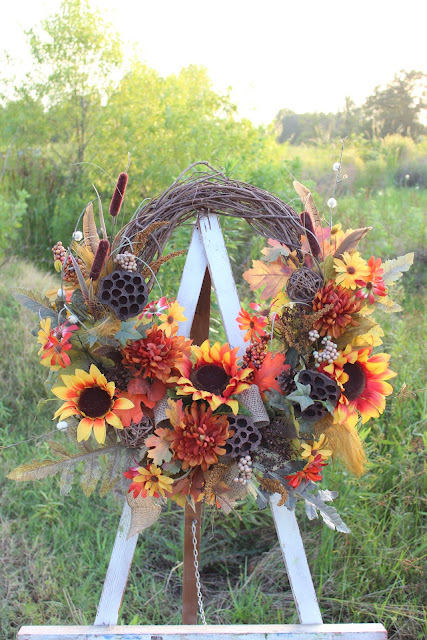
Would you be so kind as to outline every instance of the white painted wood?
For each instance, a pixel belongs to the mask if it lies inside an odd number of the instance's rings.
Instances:
[[[106,627],[86,626],[75,626],[63,627],[59,626],[29,627],[22,627],[18,633],[17,640],[169,640],[224,640],[228,638],[235,640],[387,640],[387,632],[381,624],[369,624],[355,624],[295,625],[215,625],[198,626],[194,625],[170,626],[110,626]]]
[[[245,349],[243,340],[244,332],[239,329],[236,319],[241,307],[227,251],[217,215],[213,214],[199,216],[199,227],[213,286],[215,291],[228,342],[232,348],[239,346],[239,354],[243,355]]]
[[[95,620],[95,625],[115,625],[117,622],[120,608],[127,582],[138,538],[138,534],[127,540],[127,534],[129,529],[131,517],[131,510],[125,498],[124,505],[106,576]]]
[[[269,499],[279,541],[294,599],[301,623],[306,624],[322,624],[322,619],[312,579],[295,513],[284,506],[277,507],[277,503],[281,496],[274,493]]]
[[[198,226],[195,224],[183,271],[180,285],[177,297],[179,304],[184,307],[184,315],[187,319],[183,322],[179,322],[179,335],[189,338],[202,284],[207,266],[207,261]]]

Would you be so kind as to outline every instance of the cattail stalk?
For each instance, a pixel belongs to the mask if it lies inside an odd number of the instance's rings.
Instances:
[[[97,280],[100,275],[108,255],[110,246],[108,240],[100,240],[94,259],[90,273],[89,277],[93,281]]]
[[[118,177],[116,186],[110,205],[109,211],[110,215],[114,218],[119,214],[122,204],[128,180],[128,173],[122,172]]]

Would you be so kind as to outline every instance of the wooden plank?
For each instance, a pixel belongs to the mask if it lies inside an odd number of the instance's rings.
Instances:
[[[95,625],[116,624],[124,594],[136,546],[138,535],[127,540],[127,532],[129,527],[131,511],[125,499],[121,518],[103,588],[95,620]],[[185,307],[186,322],[180,323],[180,334],[189,338],[198,301],[197,293],[201,290],[204,280],[207,264],[205,253],[198,229],[195,225],[186,261],[177,298],[181,305]]]
[[[197,307],[199,296],[202,286],[207,266],[207,261],[205,252],[198,228],[195,224],[193,234],[187,255],[177,296],[177,300],[180,305],[184,307],[184,315],[188,320],[179,323],[179,335],[186,337],[190,337],[190,333]]]
[[[127,539],[131,516],[131,510],[125,498],[124,505],[109,564],[100,599],[95,620],[95,625],[114,625],[117,623],[119,612],[127,582],[137,542],[138,534],[129,539]]]
[[[277,503],[281,496],[274,493],[269,499],[275,525],[290,584],[300,620],[304,624],[322,624],[322,618],[317,599],[300,532],[294,511],[290,511],[284,506],[277,507]]]
[[[22,627],[18,633],[17,640],[171,640],[225,640],[229,638],[235,640],[387,640],[387,632],[381,624],[369,624],[285,625],[214,625],[198,626],[194,625],[172,626],[110,626],[106,627],[86,626],[58,626]]]
[[[232,348],[239,346],[239,354],[243,355],[245,350],[243,337],[245,333],[239,329],[236,319],[241,307],[227,251],[217,215],[213,214],[199,216],[199,229],[211,277],[228,342]]]
[[[194,559],[194,548],[192,528],[192,522],[196,520],[196,529],[197,549],[200,554],[201,516],[201,502],[195,505],[195,512],[189,503],[185,503],[184,518],[184,534],[183,567],[182,612],[182,624],[197,624],[198,610],[198,598],[195,574]],[[210,307],[211,299],[211,280],[208,269],[206,267],[198,299],[190,334],[194,344],[200,346],[209,336]],[[197,298],[197,290],[192,293]]]

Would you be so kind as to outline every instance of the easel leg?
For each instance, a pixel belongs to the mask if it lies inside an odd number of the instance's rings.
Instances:
[[[277,503],[280,498],[280,494],[273,494],[269,500],[280,545],[294,599],[301,624],[319,624],[323,623],[312,579],[295,513],[284,506],[277,507]]]
[[[117,624],[119,612],[127,582],[130,569],[135,551],[138,534],[127,540],[127,533],[129,529],[131,516],[131,510],[125,498],[123,510],[109,564],[95,620],[95,625],[113,625]]]
[[[182,611],[182,624],[197,624],[198,608],[198,599],[196,586],[193,547],[192,523],[196,519],[196,526],[197,548],[199,552],[200,546],[201,518],[201,503],[196,503],[196,512],[192,509],[191,505],[186,504],[185,509],[184,521],[183,580]]]

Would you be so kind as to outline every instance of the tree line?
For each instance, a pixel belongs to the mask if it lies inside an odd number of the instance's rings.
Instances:
[[[421,72],[401,70],[385,88],[377,86],[372,95],[368,96],[362,106],[357,106],[350,97],[346,97],[344,108],[336,113],[306,113],[298,114],[288,109],[282,109],[275,118],[274,127],[279,143],[288,142],[292,144],[328,142],[335,138],[359,135],[367,139],[372,140],[396,134],[418,140],[426,134],[427,128],[423,122],[427,105],[426,101],[427,75]]]

